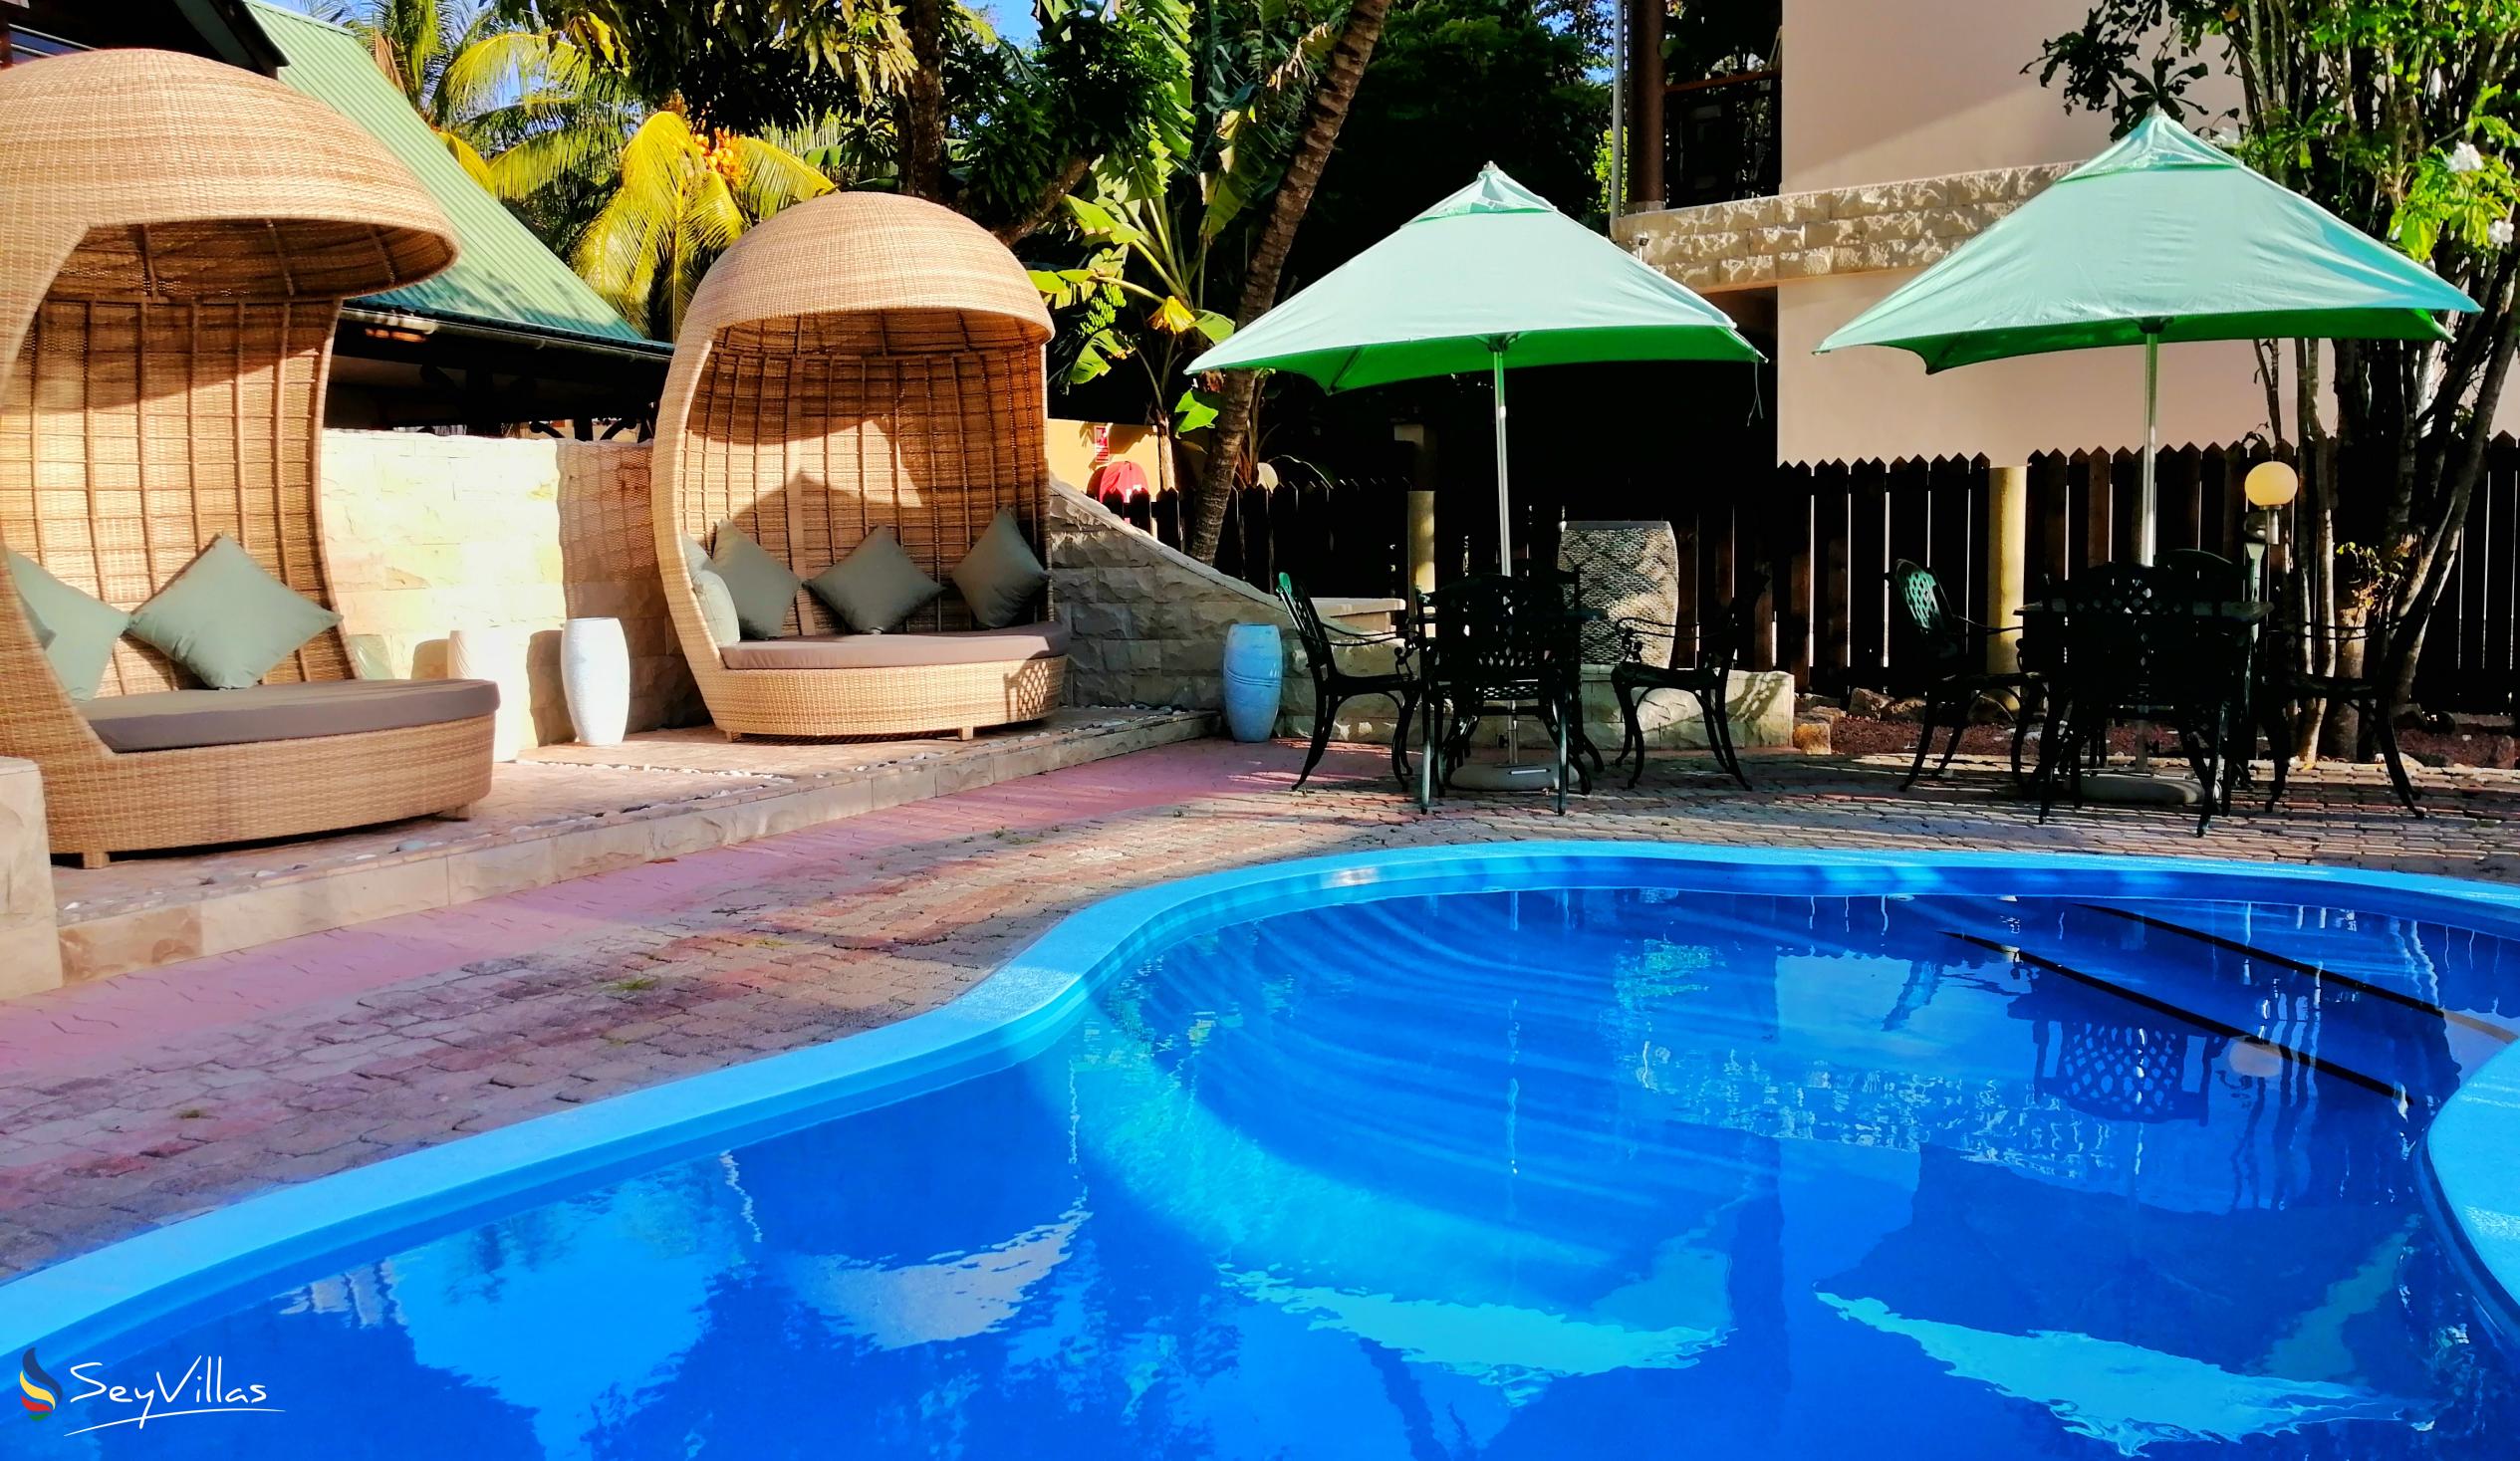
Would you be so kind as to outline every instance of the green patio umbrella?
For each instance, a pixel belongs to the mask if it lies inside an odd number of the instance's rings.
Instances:
[[[1490,163],[1475,180],[1190,363],[1192,371],[1267,367],[1301,373],[1332,391],[1485,369],[1494,375],[1500,569],[1511,572],[1507,479],[1505,370],[1510,366],[1641,361],[1757,361],[1762,357],[1713,306],[1570,218]]]
[[[2142,345],[2146,349],[2145,450],[2139,507],[2139,560],[2150,563],[2154,536],[2158,351],[2161,344],[2275,338],[2445,340],[2436,312],[2475,312],[2476,302],[2416,262],[2242,164],[2156,112],[2111,148],[2074,171],[1827,338],[1817,352],[1882,345],[1916,353],[1931,372],[1984,361],[2089,348]]]

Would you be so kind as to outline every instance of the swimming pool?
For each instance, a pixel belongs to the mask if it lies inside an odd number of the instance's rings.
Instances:
[[[2471,1257],[2433,1200],[2422,1137],[2449,1095],[2507,1049],[2520,982],[2520,922],[2505,894],[2453,884],[2121,859],[1923,857],[1532,845],[1291,864],[1150,889],[1079,917],[954,1008],[882,1032],[497,1133],[230,1209],[0,1290],[0,1337],[32,1336],[63,1400],[29,1454],[447,1456],[1561,1456],[1643,1449],[1686,1455],[2467,1457],[2520,1430],[2520,1391]],[[162,1378],[222,1404],[70,1436],[137,1410],[83,1388]]]

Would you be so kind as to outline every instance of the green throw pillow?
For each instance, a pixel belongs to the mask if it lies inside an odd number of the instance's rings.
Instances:
[[[205,686],[218,689],[246,688],[259,682],[268,671],[310,639],[340,622],[340,615],[293,591],[270,574],[234,539],[221,534],[181,573],[131,615],[130,632],[191,672]]]
[[[1002,509],[962,561],[952,570],[951,577],[981,628],[1003,627],[1020,621],[1049,579],[1045,567],[1026,542],[1011,510]]]
[[[9,573],[56,675],[73,700],[92,699],[103,678],[119,639],[132,616],[61,581],[35,562],[11,551],[6,558]]]
[[[708,566],[723,582],[729,594],[745,637],[767,640],[785,635],[785,622],[802,581],[785,565],[730,523],[721,524],[715,535],[718,550]]]
[[[710,567],[707,551],[695,540],[685,535],[679,540],[686,570],[706,631],[714,644],[721,648],[742,638],[742,625],[731,595],[723,579]]]
[[[902,547],[892,526],[877,527],[846,559],[809,581],[806,587],[827,605],[850,629],[864,633],[879,633],[898,627],[909,615],[941,596],[944,588],[923,573]]]

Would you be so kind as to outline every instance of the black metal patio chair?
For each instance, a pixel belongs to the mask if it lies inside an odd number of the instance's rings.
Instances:
[[[1755,629],[1757,608],[1770,580],[1766,574],[1752,569],[1738,579],[1735,596],[1720,624],[1709,625],[1685,664],[1682,647],[1693,624],[1631,616],[1618,620],[1624,657],[1612,672],[1612,687],[1621,707],[1625,731],[1619,763],[1635,760],[1627,786],[1636,787],[1645,765],[1645,748],[1639,708],[1644,697],[1657,689],[1688,693],[1698,703],[1709,748],[1719,767],[1748,789],[1732,738],[1729,714],[1730,677]],[[1668,639],[1667,663],[1649,663],[1646,645],[1654,639]]]
[[[1568,727],[1570,761],[1578,778],[1580,791],[1589,795],[1594,778],[1607,772],[1606,761],[1591,739],[1582,711],[1582,676],[1586,658],[1585,645],[1595,640],[1604,622],[1599,611],[1589,611],[1583,600],[1581,571],[1534,564],[1521,569],[1517,577],[1526,577],[1557,594],[1577,637],[1577,651],[1567,659],[1567,671],[1571,677],[1560,698],[1577,712]]]
[[[1392,774],[1404,789],[1408,776],[1406,736],[1418,693],[1417,678],[1411,659],[1414,647],[1406,633],[1398,630],[1345,635],[1336,646],[1311,598],[1301,592],[1288,574],[1278,575],[1277,596],[1294,622],[1314,688],[1313,732],[1309,752],[1295,787],[1299,791],[1324,757],[1338,710],[1356,696],[1384,695],[1398,707],[1391,747]],[[1337,658],[1336,647],[1391,645],[1396,669],[1390,672],[1357,673],[1344,669]]]
[[[1921,698],[1920,727],[1913,761],[1901,789],[1912,787],[1922,774],[1937,728],[1948,727],[1949,738],[1933,774],[1946,772],[1970,723],[1971,711],[1981,697],[2010,695],[2015,700],[2011,763],[2015,781],[2025,782],[2024,752],[2044,688],[2036,675],[2026,671],[1991,671],[1985,667],[1988,648],[1997,637],[2018,632],[2020,626],[1988,626],[1971,621],[1954,611],[1938,579],[1928,569],[1901,559],[1892,570],[1891,665],[1899,686]]]
[[[2401,705],[2393,684],[2385,683],[2365,652],[2357,675],[2313,673],[2301,666],[2295,654],[2303,632],[2296,614],[2284,613],[2269,631],[2267,648],[2259,657],[2253,712],[2254,729],[2266,735],[2272,763],[2271,788],[2265,810],[2274,811],[2283,797],[2289,765],[2300,731],[2297,715],[2306,705],[2321,702],[2346,704],[2356,712],[2358,727],[2367,728],[2381,755],[2394,791],[2411,816],[2424,817],[2398,742],[2394,722]],[[2368,650],[2371,645],[2393,642],[2421,623],[2428,605],[2402,619],[2380,611],[2360,625],[2334,625],[2328,632],[2331,664],[2349,647]],[[2282,606],[2296,603],[2289,591],[2276,597]]]

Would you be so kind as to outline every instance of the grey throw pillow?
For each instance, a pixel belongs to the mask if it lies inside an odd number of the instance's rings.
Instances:
[[[710,567],[708,553],[696,540],[684,535],[679,540],[686,570],[706,631],[719,648],[742,639],[742,625],[730,592],[723,579]]]
[[[13,552],[5,556],[10,576],[55,674],[73,700],[93,699],[120,638],[132,616],[65,583],[33,561]]]
[[[270,574],[236,540],[221,534],[180,574],[131,615],[129,632],[160,650],[210,688],[231,689],[254,685],[279,662],[316,635],[339,624],[340,615],[293,591]]]
[[[1003,509],[950,575],[979,626],[990,628],[1007,626],[1021,620],[1049,579],[1045,567],[1026,542],[1011,510]]]
[[[716,552],[708,566],[726,586],[744,636],[760,640],[785,636],[785,622],[802,582],[794,572],[729,522],[720,525],[715,534]]]
[[[878,634],[897,627],[913,612],[934,601],[944,589],[920,570],[901,545],[893,528],[887,525],[877,528],[845,559],[806,584],[852,631]]]

